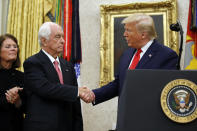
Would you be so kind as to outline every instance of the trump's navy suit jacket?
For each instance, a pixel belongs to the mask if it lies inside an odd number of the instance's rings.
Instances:
[[[176,69],[178,58],[177,54],[171,49],[163,45],[156,42],[156,40],[154,40],[152,44],[148,49],[140,60],[137,66],[136,65],[136,69]],[[100,88],[93,90],[93,91],[95,94],[95,100],[94,104],[98,104],[102,102],[106,101],[112,98],[120,95],[127,70],[132,58],[135,53],[136,49],[130,48],[129,49],[125,51],[121,57],[119,65],[119,69],[117,74],[115,76],[115,80],[114,80],[108,84]]]
[[[77,98],[78,91],[77,82],[74,69],[72,65],[68,62],[61,58],[59,59],[63,77],[64,84],[62,85],[59,80],[58,75],[52,63],[43,51],[40,52],[27,59],[24,63],[25,84],[24,88],[27,94],[27,99],[25,116],[24,125],[24,131],[83,131],[83,125],[81,111],[81,106],[79,98]]]

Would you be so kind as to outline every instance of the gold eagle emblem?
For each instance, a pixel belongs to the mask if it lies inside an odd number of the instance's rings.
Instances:
[[[175,107],[177,111],[178,110],[182,113],[187,112],[185,111],[189,111],[189,110],[192,105],[192,102],[189,102],[190,97],[190,93],[184,90],[179,90],[177,91],[173,94],[176,105]]]

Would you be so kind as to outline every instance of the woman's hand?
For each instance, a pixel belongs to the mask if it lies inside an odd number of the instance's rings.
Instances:
[[[15,104],[16,107],[19,107],[21,104],[21,100],[19,95],[18,92],[23,90],[23,88],[18,87],[14,87],[12,88],[6,91],[8,92],[5,93],[7,101],[12,104]]]

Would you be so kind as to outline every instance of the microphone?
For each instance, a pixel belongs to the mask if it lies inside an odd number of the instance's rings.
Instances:
[[[173,31],[179,32],[181,28],[180,29],[180,24],[178,20],[176,24],[172,24],[170,25],[170,29]]]
[[[178,19],[176,24],[172,24],[170,25],[170,29],[173,31],[179,32],[180,30],[181,40],[179,48],[179,52],[177,65],[177,69],[180,70],[180,62],[182,54],[183,39],[183,32],[184,34],[181,23],[179,21]]]

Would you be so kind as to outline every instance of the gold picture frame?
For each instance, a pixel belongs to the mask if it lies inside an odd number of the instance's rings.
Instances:
[[[118,40],[123,41],[124,41],[123,34],[124,33],[120,34],[121,29],[125,26],[121,24],[121,20],[125,17],[126,17],[133,13],[145,13],[151,15],[151,16],[156,18],[157,24],[155,21],[155,26],[159,25],[159,29],[160,35],[158,34],[159,38],[162,38],[162,43],[176,51],[178,54],[178,41],[179,43],[178,33],[176,32],[171,31],[169,27],[171,23],[176,23],[177,19],[177,4],[176,0],[165,0],[167,1],[155,2],[147,2],[135,3],[120,5],[102,5],[100,6],[101,16],[101,31],[100,52],[100,61],[101,59],[100,68],[100,86],[102,86],[113,80],[114,80],[114,71],[116,63],[118,63],[116,59],[120,56],[124,49],[117,47],[121,45],[119,44],[115,44]],[[115,47],[118,48],[118,52],[116,52]],[[157,34],[158,32],[157,28],[156,26]],[[154,21],[156,20],[153,17]],[[122,25],[122,27],[120,26],[118,25]]]

